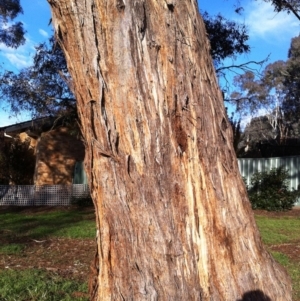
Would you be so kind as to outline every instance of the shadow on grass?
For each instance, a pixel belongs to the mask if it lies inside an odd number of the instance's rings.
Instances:
[[[57,208],[49,207],[9,207],[0,209],[0,245],[2,246],[15,243],[25,243],[33,239],[44,239],[53,237],[60,238],[93,238],[95,235],[95,226],[94,207],[61,207]]]

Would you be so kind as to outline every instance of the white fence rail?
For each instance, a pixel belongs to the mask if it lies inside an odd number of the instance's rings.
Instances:
[[[0,185],[0,206],[66,206],[71,205],[74,200],[82,199],[87,198],[91,195],[87,184],[74,184],[72,185],[46,185],[42,186],[26,185]]]

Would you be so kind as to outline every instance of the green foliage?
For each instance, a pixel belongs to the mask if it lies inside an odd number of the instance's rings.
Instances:
[[[241,126],[241,119],[236,120],[233,112],[231,116],[229,119],[230,124],[231,124],[233,135],[233,145],[235,152],[238,158],[240,151],[238,147],[238,146],[241,140],[242,133]]]
[[[73,300],[82,301],[89,299],[85,297],[80,297],[76,298],[75,292],[87,293],[87,286],[74,281],[65,279],[54,274],[39,270],[21,270],[17,271],[11,270],[2,270],[0,273],[0,301],[25,301],[29,300],[34,301],[69,301]]]
[[[299,0],[265,0],[263,1],[268,2],[272,4],[273,5],[276,12],[286,11],[288,13],[292,13],[300,22],[300,4]]]
[[[298,121],[299,119],[300,107],[299,103],[300,93],[300,80],[299,76],[300,68],[300,36],[296,36],[298,37],[293,38],[290,46],[288,55],[288,59],[285,66],[285,69],[283,69],[284,78],[283,83],[285,96],[284,101],[282,107],[285,114],[289,120],[294,120]]]
[[[25,43],[25,37],[24,39],[25,31],[22,23],[20,22],[11,23],[11,21],[15,19],[19,14],[24,12],[23,11],[19,0],[1,0],[0,5],[0,43],[4,43],[8,47],[16,48]]]
[[[277,133],[278,138],[282,140],[290,136],[291,128],[291,122],[299,122],[300,105],[299,101],[300,97],[300,80],[299,76],[300,68],[300,35],[292,39],[287,59],[286,61],[280,60],[267,65],[261,74],[249,70],[243,74],[235,76],[234,83],[236,90],[230,95],[230,103],[237,106],[237,111],[243,115],[257,115],[261,109],[267,112],[268,121],[272,127],[274,133]]]
[[[51,37],[47,43],[42,43],[36,47],[36,53],[34,56],[33,65],[27,68],[23,68],[18,74],[11,71],[5,71],[0,77],[0,95],[10,106],[10,110],[17,114],[24,110],[32,112],[34,117],[41,116],[66,116],[73,121],[77,117],[76,108],[76,102],[74,96],[71,91],[73,84],[67,69],[66,61],[62,50],[54,37]],[[250,47],[247,43],[248,37],[246,26],[233,21],[229,21],[219,14],[213,17],[204,12],[203,17],[211,44],[211,52],[215,65],[223,68],[222,62],[227,58],[234,59],[236,55],[250,52]]]
[[[44,43],[36,46],[36,53],[33,59],[33,65],[27,68],[23,68],[20,72],[16,74],[10,71],[5,71],[0,77],[0,96],[10,104],[11,111],[17,114],[25,110],[30,111],[34,117],[39,116],[50,116],[48,115],[63,117],[61,116],[76,117],[76,104],[74,96],[70,90],[71,80],[68,72],[65,58],[62,49],[52,36],[48,43]]]
[[[234,58],[237,54],[250,53],[250,47],[247,43],[249,37],[247,33],[247,29],[245,25],[237,23],[233,21],[228,20],[219,14],[216,16],[212,17],[205,11],[202,15],[206,28],[206,29],[211,46],[211,54],[215,64],[215,66],[219,66],[221,62],[228,58]]]
[[[272,211],[277,211],[290,210],[294,205],[299,195],[299,192],[294,190],[289,192],[288,187],[288,171],[281,167],[277,168],[274,168],[269,171],[261,172],[254,173],[251,178],[251,183],[248,189],[249,198],[253,209],[262,209]]]
[[[13,138],[15,139],[2,140],[0,146],[0,184],[30,185],[33,184],[33,179],[35,167],[35,157],[34,150],[30,146],[30,141],[26,139],[23,143],[19,138]]]
[[[280,106],[284,100],[283,86],[284,76],[284,72],[286,64],[284,61],[278,61],[271,64],[267,65],[261,74],[258,74],[250,70],[240,75],[234,76],[234,84],[238,90],[232,92],[230,102],[237,106],[237,111],[243,115],[255,115],[262,109],[267,110],[268,114],[272,114],[273,111]]]
[[[91,197],[90,196],[88,197],[73,198],[72,200],[72,204],[80,207],[88,207],[93,206],[93,202]]]

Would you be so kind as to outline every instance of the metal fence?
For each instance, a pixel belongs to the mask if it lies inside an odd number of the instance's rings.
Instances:
[[[46,185],[42,186],[26,185],[0,185],[0,206],[8,205],[21,206],[41,206],[45,205],[52,206],[66,206],[71,205],[73,200],[87,198],[91,195],[87,184],[73,184],[71,185]],[[277,168],[281,166],[285,168],[289,171],[289,189],[297,189],[300,184],[300,156],[295,156],[293,157],[265,158],[239,158],[238,161],[239,169],[241,174],[246,180],[247,185],[250,185],[251,176],[256,172],[267,171],[273,168]],[[300,200],[299,200],[296,205],[300,205]]]
[[[295,156],[291,157],[286,157],[264,158],[239,158],[238,160],[239,168],[241,175],[245,178],[247,185],[250,185],[251,176],[256,172],[261,172],[268,171],[274,168],[282,167],[288,170],[289,176],[288,178],[290,190],[294,189],[298,189],[300,182],[300,156]],[[296,204],[297,206],[300,205],[300,199]]]
[[[81,199],[87,198],[91,195],[87,184],[74,184],[72,185],[45,185],[41,186],[27,185],[0,185],[0,206],[12,206],[65,206],[71,205],[75,201]]]

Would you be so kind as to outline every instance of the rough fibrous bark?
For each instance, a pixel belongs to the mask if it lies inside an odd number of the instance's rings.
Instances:
[[[196,1],[179,0],[49,0],[53,14],[53,22],[57,36],[64,50],[72,78],[86,146],[86,168],[97,215],[98,247],[94,270],[96,277],[91,289],[92,300],[262,300],[291,301],[291,286],[285,271],[271,258],[262,245],[239,171],[232,144],[232,133],[226,115],[209,53],[209,46]]]

